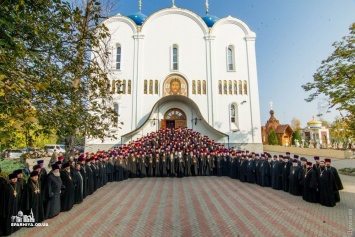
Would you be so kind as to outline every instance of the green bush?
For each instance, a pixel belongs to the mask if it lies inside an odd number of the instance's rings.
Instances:
[[[0,160],[0,166],[2,170],[0,176],[5,178],[8,179],[8,175],[12,173],[14,171],[18,169],[23,169],[27,166],[25,164],[15,160],[9,159],[2,159],[4,160]],[[25,174],[23,174],[25,180]]]
[[[295,145],[296,145],[296,140],[298,140],[299,144],[302,144],[302,139],[300,134],[299,131],[298,132],[297,130],[293,132],[292,139],[292,144]]]
[[[277,136],[275,131],[274,130],[270,132],[268,139],[268,144],[271,145],[277,145],[279,144]]]

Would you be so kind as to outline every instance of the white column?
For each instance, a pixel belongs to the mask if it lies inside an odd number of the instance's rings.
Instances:
[[[256,64],[255,41],[255,36],[245,36],[246,44],[247,55],[248,75],[248,90],[250,110],[251,121],[251,125],[252,143],[262,143],[261,136],[261,127],[260,114],[259,95],[258,91],[257,68]]]
[[[144,35],[141,35],[139,32],[135,35],[133,35],[134,41],[134,67],[132,85],[132,117],[131,130],[137,129],[136,128],[138,124],[138,116],[139,118],[141,114],[140,105],[140,101],[142,101],[141,97],[143,93],[143,80],[144,82],[143,75],[143,52],[144,44],[143,46]]]
[[[214,111],[217,105],[217,100],[216,102],[217,94],[216,95],[218,87],[217,82],[215,78],[215,71],[214,73],[215,66],[214,57],[215,59],[214,50],[214,42],[215,36],[207,35],[209,36],[205,36],[206,44],[206,75],[207,91],[208,117],[208,121],[207,121],[213,128],[216,114]]]

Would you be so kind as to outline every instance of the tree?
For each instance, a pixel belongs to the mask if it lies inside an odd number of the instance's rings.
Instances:
[[[271,145],[278,145],[279,143],[276,132],[273,130],[269,133],[268,142],[268,144]]]
[[[293,133],[292,138],[292,144],[295,145],[296,145],[296,140],[298,140],[299,144],[302,144],[302,139],[299,131],[297,130],[296,129]]]
[[[335,51],[327,59],[322,61],[321,66],[313,76],[314,80],[313,82],[309,82],[301,87],[306,91],[316,90],[305,100],[308,102],[314,101],[318,96],[323,95],[329,99],[329,109],[335,106],[338,110],[347,112],[347,123],[353,123],[355,114],[355,49],[355,22],[350,27],[350,34],[342,38],[342,41],[336,42],[332,45],[335,47]],[[352,134],[355,134],[355,130],[352,128]]]
[[[294,131],[299,130],[301,130],[301,123],[299,119],[295,118],[294,117],[291,121],[291,127]]]
[[[330,138],[331,136],[333,146],[336,146],[336,148],[341,144],[345,147],[348,145],[350,137],[349,128],[347,118],[336,117],[334,123],[333,121],[330,127]]]
[[[30,134],[26,129],[28,123],[37,123],[38,133],[50,135],[54,133],[59,137],[65,137],[69,142],[77,135],[98,138],[110,137],[109,128],[112,120],[118,117],[112,107],[112,98],[108,90],[108,79],[110,63],[109,36],[108,30],[101,22],[101,5],[99,0],[87,0],[83,6],[71,6],[68,2],[59,0],[48,0],[39,4],[35,1],[10,0],[12,1],[2,1],[0,11],[0,134],[4,138],[15,130]],[[70,143],[70,150],[72,150],[74,144]]]

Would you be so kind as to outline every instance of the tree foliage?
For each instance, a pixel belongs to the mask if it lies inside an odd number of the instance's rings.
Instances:
[[[53,132],[60,137],[68,137],[80,134],[89,137],[99,138],[110,137],[109,128],[113,119],[118,118],[112,107],[111,95],[108,91],[108,77],[110,66],[109,33],[104,24],[100,24],[101,3],[97,0],[87,0],[83,6],[71,6],[68,2],[59,0],[36,1],[9,0],[1,2],[0,13],[0,136],[5,138],[15,130],[25,131],[32,124],[38,124],[37,132],[43,134],[49,134]]]
[[[305,91],[314,91],[306,100],[308,103],[314,100],[320,95],[326,96],[329,100],[329,108],[335,107],[339,110],[347,112],[348,120],[349,123],[354,123],[353,117],[355,116],[355,23],[353,23],[350,28],[350,34],[342,38],[342,41],[336,42],[332,45],[335,47],[335,51],[327,59],[322,61],[321,66],[313,76],[314,80],[302,86]],[[353,135],[355,130],[352,130]]]
[[[269,133],[268,140],[268,144],[271,145],[278,145],[279,143],[277,135],[275,131],[273,130]]]
[[[302,139],[299,131],[297,130],[296,129],[293,133],[292,138],[292,144],[295,145],[296,145],[296,140],[298,140],[299,144],[302,144]]]
[[[295,118],[294,117],[291,121],[291,127],[294,131],[299,130],[301,130],[301,123],[299,119]]]

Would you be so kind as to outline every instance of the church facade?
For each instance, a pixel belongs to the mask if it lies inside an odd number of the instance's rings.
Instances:
[[[227,146],[261,152],[262,146],[255,44],[255,35],[243,21],[230,16],[220,19],[208,13],[202,17],[186,9],[179,8],[174,5],[170,8],[165,8],[146,17],[141,11],[128,16],[118,14],[107,19],[103,22],[108,28],[111,34],[110,47],[112,51],[111,93],[113,94],[113,107],[120,115],[118,121],[114,121],[110,132],[116,135],[117,140],[107,139],[103,141],[94,139],[86,139],[86,151],[94,151],[101,149],[105,149],[127,143],[162,128],[170,128],[187,127],[208,136],[216,142],[223,143]]]

